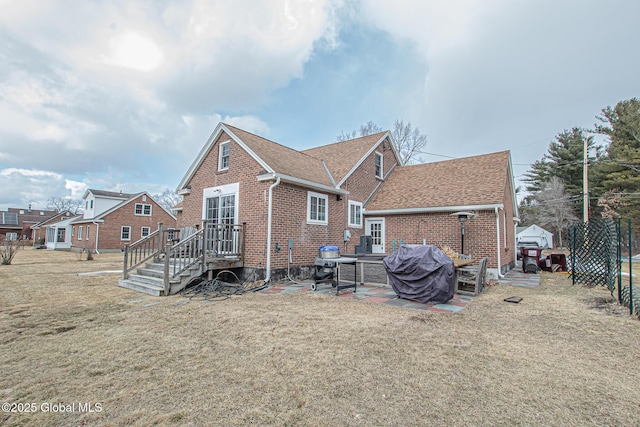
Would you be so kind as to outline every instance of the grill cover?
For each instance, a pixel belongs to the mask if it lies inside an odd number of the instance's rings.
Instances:
[[[401,245],[399,250],[389,255],[383,259],[383,265],[389,277],[390,282],[394,290],[399,297],[424,303],[446,303],[453,297],[455,288],[455,269],[453,260],[438,248],[432,245]]]

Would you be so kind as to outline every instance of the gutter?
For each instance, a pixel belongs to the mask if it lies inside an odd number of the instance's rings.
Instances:
[[[281,178],[278,176],[273,184],[269,187],[268,206],[268,214],[267,235],[266,258],[266,263],[265,284],[269,284],[270,280],[271,272],[271,249],[272,227],[272,219],[273,197],[273,189],[280,184]]]
[[[95,252],[96,254],[100,254],[98,250],[99,231],[99,223],[92,221],[92,223],[96,225],[96,237],[95,248]]]
[[[497,253],[497,264],[498,262],[497,271],[497,275],[499,279],[505,278],[503,277],[505,276],[501,274],[501,257],[500,250],[501,252],[500,237],[500,229],[499,220],[500,220],[499,216],[498,207],[495,207],[496,221]]]

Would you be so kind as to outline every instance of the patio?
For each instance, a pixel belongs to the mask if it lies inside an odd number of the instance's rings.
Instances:
[[[451,300],[444,304],[421,303],[405,299],[399,298],[389,285],[357,285],[356,293],[351,290],[344,290],[339,293],[338,297],[377,304],[381,304],[403,308],[446,313],[460,312],[473,300],[474,296],[455,294]],[[276,284],[259,292],[266,294],[285,294],[295,292],[308,292],[313,294],[326,295],[335,297],[335,288],[329,285],[320,284],[315,292],[311,290],[312,280],[301,282],[292,282]],[[507,273],[504,278],[497,281],[497,285],[523,287],[537,287],[540,283],[540,274],[524,274],[520,268],[516,267]]]

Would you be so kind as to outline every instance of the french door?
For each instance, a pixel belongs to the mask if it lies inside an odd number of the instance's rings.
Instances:
[[[238,234],[233,226],[236,221],[236,194],[213,196],[206,199],[205,219],[207,220],[207,228],[206,233],[207,249],[221,254],[228,253],[235,253],[238,248]]]

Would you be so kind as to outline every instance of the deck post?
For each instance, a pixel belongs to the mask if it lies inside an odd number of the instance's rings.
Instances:
[[[169,295],[170,281],[169,272],[170,274],[170,260],[171,244],[167,243],[164,248],[165,257],[164,260],[164,272],[163,276],[164,284],[164,295],[167,296]]]
[[[129,245],[127,242],[124,247],[124,256],[123,275],[123,280],[127,280],[128,278],[128,261],[129,249]]]
[[[163,224],[162,222],[158,222],[158,240],[157,245],[158,257],[162,251],[164,247],[163,242]]]

